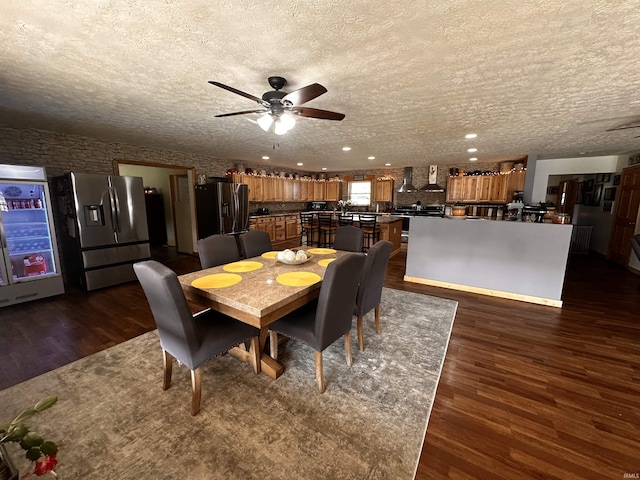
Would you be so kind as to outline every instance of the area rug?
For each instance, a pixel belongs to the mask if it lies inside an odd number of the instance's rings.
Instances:
[[[58,395],[58,404],[30,421],[31,428],[59,445],[57,472],[61,479],[259,479],[378,479],[409,480],[414,477],[457,306],[457,302],[384,288],[381,309],[382,334],[375,333],[372,312],[365,319],[365,352],[358,351],[353,322],[353,367],[346,365],[343,340],[324,350],[324,368],[327,390],[321,395],[316,388],[313,350],[300,342],[288,340],[280,346],[280,361],[286,370],[278,380],[254,374],[250,366],[228,355],[210,361],[204,369],[201,412],[193,418],[190,414],[190,378],[187,368],[174,366],[172,388],[162,392],[162,364],[157,332],[153,331],[0,392],[0,422],[5,422],[46,395]]]

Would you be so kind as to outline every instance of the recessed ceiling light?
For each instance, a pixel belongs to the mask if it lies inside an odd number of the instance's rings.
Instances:
[[[373,156],[370,156],[369,155],[368,160],[373,160],[377,157]]]
[[[298,166],[303,166],[303,163],[302,162],[298,162],[297,165]]]
[[[477,148],[470,148],[467,151],[468,153],[472,153],[477,152]]]
[[[264,160],[268,160],[271,158],[268,156],[262,156],[262,159]]]
[[[579,152],[579,155],[586,155],[587,152]]]
[[[351,149],[351,147],[348,147],[346,146],[341,149],[344,151],[350,151]]]
[[[476,157],[473,157],[469,158],[469,161],[476,161],[479,159]]]
[[[385,166],[391,166],[391,163],[385,163]]]
[[[322,170],[325,171],[327,170],[327,167],[322,167]]]
[[[467,139],[472,139],[477,137],[477,134],[473,133],[468,133],[470,134],[466,134],[465,137]]]

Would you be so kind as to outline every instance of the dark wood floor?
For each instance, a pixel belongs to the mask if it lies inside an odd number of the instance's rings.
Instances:
[[[640,278],[597,256],[575,256],[570,259],[562,309],[533,305],[403,282],[405,251],[391,259],[385,286],[457,300],[459,306],[416,478],[422,479],[623,479],[625,474],[640,474]],[[0,309],[0,390],[153,329],[153,319],[138,284],[132,283],[88,293],[69,287],[65,295]],[[194,257],[167,254],[158,257],[181,274],[199,267]]]

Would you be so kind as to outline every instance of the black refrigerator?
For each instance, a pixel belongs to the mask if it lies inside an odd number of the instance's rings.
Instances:
[[[83,287],[87,291],[131,281],[136,279],[132,266],[135,262],[151,258],[142,177],[76,173],[72,172],[53,179],[53,183],[60,223],[63,264],[63,273],[67,281]]]
[[[248,231],[249,225],[248,188],[247,184],[237,184],[225,182],[213,182],[195,185],[196,212],[198,239],[204,238],[216,234],[238,234]]]

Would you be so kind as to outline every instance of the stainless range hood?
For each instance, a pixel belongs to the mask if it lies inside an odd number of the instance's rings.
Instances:
[[[402,193],[407,192],[415,192],[419,190],[412,184],[412,177],[413,167],[405,167],[404,172],[403,183],[397,191]]]
[[[434,193],[440,193],[445,192],[445,189],[437,184],[437,166],[432,164],[429,168],[428,179],[428,183],[424,186],[418,190],[423,191]]]

